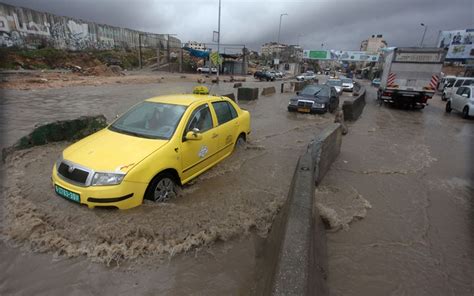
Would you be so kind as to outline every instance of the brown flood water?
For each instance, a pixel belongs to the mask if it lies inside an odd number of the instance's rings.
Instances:
[[[214,295],[250,293],[254,284],[256,262],[262,239],[266,236],[274,216],[285,200],[297,158],[313,136],[334,118],[330,115],[312,115],[287,113],[286,107],[290,94],[262,97],[256,102],[241,104],[252,113],[252,134],[247,147],[239,151],[183,188],[179,197],[172,202],[161,204],[146,202],[138,208],[126,211],[102,210],[91,210],[66,201],[55,195],[51,187],[50,173],[53,162],[67,143],[57,143],[18,152],[11,156],[3,167],[2,210],[2,226],[1,233],[4,242],[0,245],[0,269],[5,271],[0,277],[0,294],[41,295],[147,294],[174,295],[199,294]],[[6,113],[11,123],[20,126],[15,133],[6,126],[0,127],[9,131],[9,143],[14,135],[19,135],[36,120],[61,118],[69,105],[64,101],[55,110],[56,100],[47,98],[58,95],[76,106],[87,105],[99,98],[104,112],[109,118],[134,103],[126,99],[127,94],[145,98],[152,95],[179,92],[193,85],[189,83],[163,86],[134,86],[79,88],[37,91],[34,96],[29,92],[13,91],[7,92]],[[37,105],[15,117],[15,110],[21,108],[26,95]],[[213,90],[218,93],[231,90],[229,84]]]

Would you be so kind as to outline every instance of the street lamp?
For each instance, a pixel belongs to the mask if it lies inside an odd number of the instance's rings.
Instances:
[[[424,27],[424,30],[420,44],[420,47],[423,47],[423,43],[427,29],[428,26],[423,23],[419,24],[423,27]]]
[[[288,16],[288,14],[286,13],[284,13],[280,15],[279,29],[278,34],[278,44],[280,44],[280,39],[281,27],[282,17],[284,16]]]

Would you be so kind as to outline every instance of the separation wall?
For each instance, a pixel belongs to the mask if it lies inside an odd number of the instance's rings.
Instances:
[[[59,16],[26,8],[18,7],[0,3],[0,47],[17,47],[33,49],[41,47],[53,47],[58,49],[62,49],[75,51],[88,49],[107,50],[117,48],[129,49],[130,48],[138,48],[140,40],[143,47],[156,47],[167,48],[168,42],[168,37],[170,38],[169,43],[170,47],[181,47],[181,42],[178,38],[171,37],[165,34],[155,34],[142,32],[134,30],[101,24],[68,17]]]

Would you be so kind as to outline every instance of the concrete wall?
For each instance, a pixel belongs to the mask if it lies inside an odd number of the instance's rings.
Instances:
[[[315,185],[319,183],[339,154],[342,141],[341,128],[340,124],[332,124],[315,137],[309,145],[307,150],[299,159],[293,178],[286,203],[276,218],[269,236],[262,251],[261,258],[258,264],[258,285],[256,289],[256,295],[328,295],[329,291],[327,284],[327,255],[325,229],[317,209],[314,205],[314,195]]]
[[[356,97],[344,101],[342,107],[342,108],[344,115],[344,120],[349,121],[353,121],[357,120],[362,113],[366,103],[365,100],[365,96],[366,92],[365,87],[361,87],[358,91],[358,93]]]
[[[137,48],[139,44],[139,34],[142,34],[141,39],[142,46],[147,47],[157,47],[166,48],[168,35],[161,35],[141,32],[134,30],[95,23],[73,18],[60,16],[34,10],[9,5],[0,3],[0,47],[10,47],[35,48],[48,46],[56,48],[76,51],[77,50],[91,49],[104,50],[116,48]],[[170,36],[170,47],[181,47],[181,43],[179,39]]]

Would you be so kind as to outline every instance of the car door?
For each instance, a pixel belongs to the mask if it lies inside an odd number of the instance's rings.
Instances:
[[[447,97],[449,98],[454,95],[457,91],[459,87],[461,87],[464,82],[464,79],[457,79],[452,88],[448,89],[447,93]]]
[[[451,94],[451,107],[456,110],[459,111],[460,109],[461,101],[463,100],[462,98],[462,94],[466,88],[461,86],[457,90],[452,96]]]
[[[215,123],[212,116],[209,104],[205,103],[197,107],[192,113],[186,125],[182,136],[181,157],[183,171],[182,172],[182,179],[185,180],[195,175],[205,169],[211,164],[216,156],[218,142],[218,138],[216,132]],[[187,133],[196,128],[202,137],[200,140],[186,140],[185,137]]]
[[[333,104],[333,108],[335,111],[339,105],[339,98],[337,94],[337,93],[334,88],[331,87],[330,92],[330,98],[331,96],[330,100],[331,100]]]
[[[468,104],[469,99],[471,95],[471,89],[468,87],[464,87],[464,91],[462,92],[460,97],[459,100],[459,111],[462,111],[467,104]]]
[[[223,100],[224,101],[218,101],[212,102],[212,106],[215,113],[218,125],[216,129],[218,134],[218,142],[217,146],[219,157],[223,157],[233,151],[233,145],[238,135],[236,135],[239,126],[239,122],[237,113],[234,107],[227,101]]]

